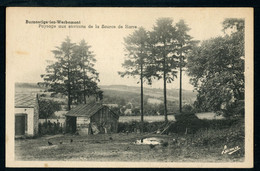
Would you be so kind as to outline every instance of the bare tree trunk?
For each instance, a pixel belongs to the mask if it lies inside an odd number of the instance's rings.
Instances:
[[[180,81],[179,96],[179,110],[181,114],[182,112],[182,52],[180,55]]]
[[[142,127],[141,128],[141,132],[143,132],[143,116],[144,118],[143,113],[143,109],[144,111],[143,106],[143,66],[141,63],[141,77],[140,75],[141,83],[141,121]]]
[[[68,88],[67,86],[68,90],[68,110],[71,110],[71,92],[70,81],[71,83],[70,76],[70,60],[69,62],[70,59],[68,54]]]
[[[48,124],[47,120],[48,116],[47,118],[47,114],[46,113],[45,120],[46,126],[45,127],[47,130],[47,122]]]
[[[85,68],[83,68],[84,72],[83,83],[83,94],[84,100],[84,104],[86,104],[86,89],[85,76]]]
[[[83,72],[84,76],[83,77],[83,92],[84,100],[84,104],[86,104],[86,81],[85,83],[86,79],[86,73],[85,68],[85,64],[84,62],[83,68]],[[84,61],[84,55],[83,57],[83,63]]]
[[[167,97],[166,90],[166,71],[165,64],[166,66],[165,62],[166,63],[165,59],[166,60],[164,56],[164,62],[163,66],[164,72],[163,70],[164,73],[163,74],[164,88],[164,110],[165,122],[168,122],[167,113],[167,100],[166,95]]]
[[[68,83],[68,111],[71,110],[71,98],[70,85]]]

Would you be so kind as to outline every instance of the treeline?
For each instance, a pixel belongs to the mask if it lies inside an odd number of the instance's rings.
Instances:
[[[243,103],[244,97],[244,19],[225,19],[222,24],[225,36],[214,38],[201,42],[192,40],[192,37],[187,33],[190,29],[182,19],[174,24],[172,18],[158,18],[152,30],[149,31],[142,27],[137,30],[128,36],[124,38],[125,49],[126,53],[126,58],[122,66],[126,69],[118,74],[124,77],[129,76],[138,77],[141,89],[141,122],[143,122],[144,108],[144,103],[143,86],[144,82],[151,85],[154,80],[163,80],[163,94],[165,123],[168,121],[167,116],[167,83],[171,83],[178,75],[180,79],[179,100],[179,112],[182,113],[182,72],[186,70],[191,78],[191,82],[198,93],[196,101],[194,105],[197,111],[214,111],[227,116],[230,115],[242,114],[244,107]]]
[[[126,59],[122,65],[126,71],[118,73],[123,77],[127,76],[140,77],[141,93],[141,121],[143,122],[144,107],[143,98],[143,83],[146,82],[149,84],[152,84],[152,80],[156,80],[163,79],[164,110],[165,122],[169,121],[168,120],[167,115],[167,90],[166,83],[171,83],[177,76],[178,71],[180,71],[180,79],[182,76],[182,71],[185,64],[185,58],[187,54],[192,48],[196,43],[188,33],[189,29],[183,20],[181,20],[174,24],[172,18],[161,18],[156,21],[152,31],[148,31],[142,27],[135,31],[135,32],[124,39],[125,43]],[[182,110],[181,83],[180,84],[180,99],[179,97],[180,105],[180,111]]]

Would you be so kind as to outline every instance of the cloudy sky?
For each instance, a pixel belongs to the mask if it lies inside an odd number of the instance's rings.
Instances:
[[[125,59],[124,52],[123,38],[132,33],[135,29],[118,28],[112,29],[92,28],[88,28],[89,25],[112,25],[116,26],[120,25],[124,26],[127,25],[141,27],[141,26],[151,31],[156,19],[163,17],[168,17],[172,18],[174,23],[182,18],[191,29],[189,33],[196,40],[203,40],[222,35],[222,21],[226,18],[245,18],[246,13],[246,9],[228,8],[223,8],[219,9],[215,8],[124,8],[7,8],[7,56],[6,60],[7,64],[7,74],[16,82],[37,82],[42,81],[39,74],[44,74],[47,64],[46,60],[54,60],[53,55],[51,51],[61,44],[68,35],[73,42],[77,43],[84,39],[91,46],[97,60],[95,67],[100,74],[100,85],[122,84],[124,85],[137,86],[137,79],[127,78],[122,78],[118,75],[117,71],[123,71],[121,65]],[[76,21],[80,21],[81,25],[87,26],[84,28],[40,28],[38,24],[26,24],[26,20],[33,21],[54,21],[59,20]],[[189,84],[189,79],[184,72],[183,88],[190,90],[194,88]],[[179,88],[179,79],[175,79],[174,83],[168,84],[168,88]],[[151,87],[162,88],[163,86],[162,81],[155,81]]]

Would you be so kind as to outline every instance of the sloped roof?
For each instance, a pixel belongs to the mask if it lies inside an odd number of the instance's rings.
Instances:
[[[26,107],[31,108],[35,107],[37,100],[36,102],[37,96],[37,94],[28,94],[16,93],[15,96],[15,107]]]
[[[100,103],[91,103],[87,104],[83,104],[79,105],[76,107],[72,109],[67,113],[66,112],[65,116],[81,116],[90,117],[96,113],[101,109],[105,107],[109,108],[108,107],[104,105],[103,105]],[[115,113],[113,112],[109,109],[110,111],[118,117],[120,117]]]

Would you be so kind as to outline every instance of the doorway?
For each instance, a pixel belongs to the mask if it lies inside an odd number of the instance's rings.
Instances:
[[[24,114],[16,114],[15,117],[15,135],[25,135],[26,130],[27,126],[27,118],[26,116],[28,115]]]
[[[66,116],[66,132],[69,133],[75,133],[77,128],[76,117]]]

